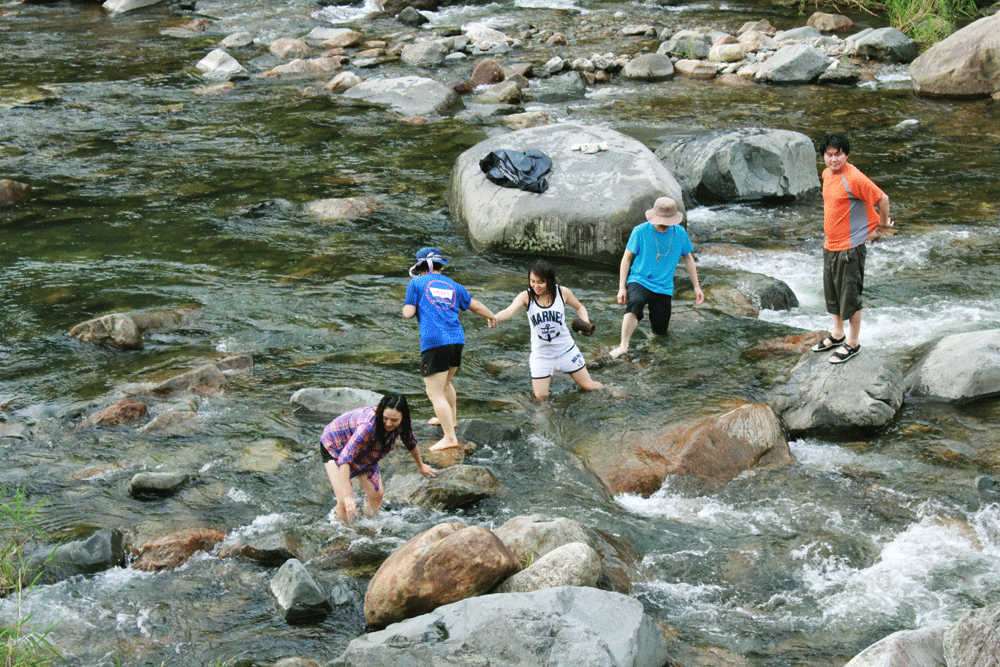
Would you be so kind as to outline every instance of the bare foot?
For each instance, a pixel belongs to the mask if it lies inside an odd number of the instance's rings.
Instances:
[[[619,345],[611,350],[608,355],[612,358],[617,358],[622,355],[628,351],[628,347],[623,347]]]
[[[430,425],[435,426],[439,426],[441,422],[440,421],[437,417],[433,417],[427,421],[427,424]]]
[[[429,446],[429,451],[440,451],[445,449],[456,448],[462,446],[456,441],[450,441],[446,439],[442,439],[430,447]]]

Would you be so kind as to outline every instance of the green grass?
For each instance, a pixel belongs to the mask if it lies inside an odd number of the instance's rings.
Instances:
[[[821,11],[834,12],[863,12],[875,16],[884,16],[892,26],[904,33],[916,42],[922,50],[945,38],[954,31],[957,23],[973,18],[977,11],[975,0],[843,0],[831,4],[824,1]],[[805,13],[808,8],[821,9],[819,0],[800,0],[799,7],[800,13]]]
[[[31,614],[22,614],[23,600],[35,582],[25,579],[23,546],[29,541],[43,536],[35,521],[39,508],[26,506],[23,490],[16,490],[12,495],[8,489],[1,489],[0,494],[0,595],[3,599],[4,617],[0,618],[0,667],[38,667],[63,662],[47,639],[52,627],[36,628],[31,622]]]

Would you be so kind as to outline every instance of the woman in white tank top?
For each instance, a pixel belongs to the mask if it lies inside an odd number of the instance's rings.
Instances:
[[[529,288],[519,293],[508,307],[496,314],[497,321],[505,321],[521,309],[526,309],[531,335],[531,350],[529,365],[535,397],[539,399],[548,397],[552,375],[555,370],[568,373],[581,388],[587,391],[603,388],[602,384],[591,378],[582,354],[573,339],[565,318],[565,304],[575,309],[579,318],[589,325],[589,316],[586,309],[569,288],[556,285],[554,270],[550,263],[539,259],[529,267]]]

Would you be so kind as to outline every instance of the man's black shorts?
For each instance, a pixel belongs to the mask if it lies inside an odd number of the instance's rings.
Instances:
[[[654,292],[637,283],[627,283],[627,297],[626,312],[634,314],[639,321],[643,320],[643,308],[648,304],[650,324],[653,333],[659,335],[665,335],[668,329],[672,308],[672,296]]]

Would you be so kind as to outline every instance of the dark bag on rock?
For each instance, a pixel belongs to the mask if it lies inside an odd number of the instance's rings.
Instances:
[[[543,176],[552,169],[552,160],[545,154],[533,148],[523,152],[510,150],[495,150],[479,161],[481,169],[489,180],[503,187],[518,188],[530,192],[543,193],[548,187],[548,182]]]

